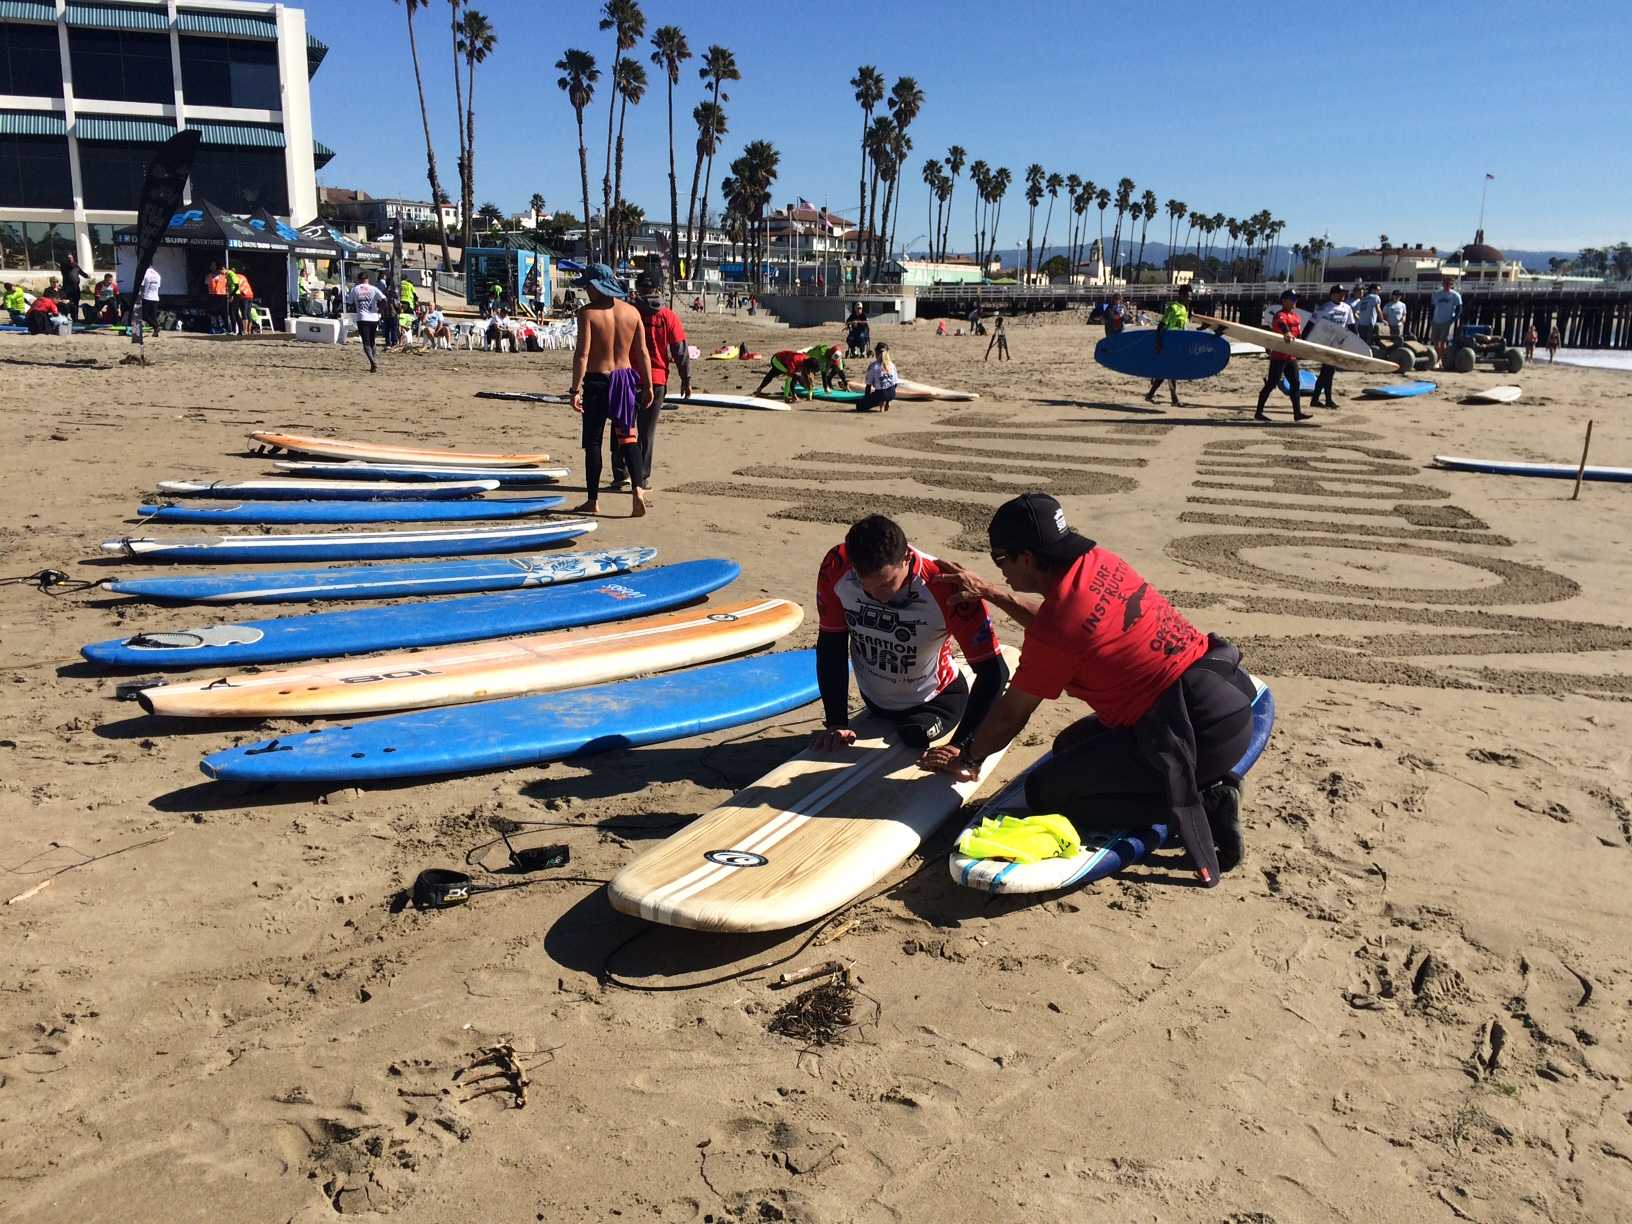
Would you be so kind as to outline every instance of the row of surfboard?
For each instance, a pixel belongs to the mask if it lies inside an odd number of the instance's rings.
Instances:
[[[780,394],[746,395],[694,391],[690,397],[671,396],[664,401],[666,409],[693,406],[748,409],[767,411],[788,411],[792,406],[782,400]],[[977,393],[944,388],[908,380],[899,380],[896,399],[908,401],[970,402],[980,398]],[[536,393],[509,391],[481,391],[476,393],[478,398],[540,403],[561,404],[569,402],[569,397],[556,393]],[[849,390],[829,390],[818,387],[808,392],[801,388],[796,389],[796,398],[835,403],[854,404],[862,398],[862,392]]]

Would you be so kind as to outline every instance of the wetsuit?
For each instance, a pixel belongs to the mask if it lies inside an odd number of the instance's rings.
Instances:
[[[1288,353],[1269,351],[1269,370],[1258,397],[1256,418],[1260,420],[1268,419],[1264,412],[1270,393],[1278,386],[1284,385],[1292,401],[1294,418],[1300,420],[1308,416],[1301,411],[1300,373],[1296,356]],[[1274,318],[1271,329],[1293,339],[1300,337],[1301,321],[1295,310],[1282,309]]]

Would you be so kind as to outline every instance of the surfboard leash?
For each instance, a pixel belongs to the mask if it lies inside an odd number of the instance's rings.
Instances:
[[[0,585],[32,585],[41,592],[54,597],[100,587],[105,580],[85,580],[73,579],[63,571],[48,568],[26,575],[0,578]]]

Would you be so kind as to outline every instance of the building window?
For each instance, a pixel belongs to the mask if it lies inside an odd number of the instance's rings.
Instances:
[[[0,224],[0,268],[10,271],[15,270],[55,271],[62,259],[75,251],[74,226],[70,223],[8,222]]]
[[[282,104],[276,43],[183,36],[179,40],[184,99],[188,105],[275,110],[281,110]]]
[[[8,271],[26,268],[26,251],[22,222],[0,222],[0,268]]]
[[[71,208],[73,204],[67,141],[65,137],[0,137],[0,206],[42,208]]]
[[[152,143],[124,143],[82,140],[79,145],[81,177],[85,208],[92,210],[116,210],[133,212],[137,210],[148,164],[160,146]]]
[[[229,212],[245,213],[263,207],[275,215],[286,215],[289,210],[286,169],[283,151],[202,145],[199,149],[192,170],[192,196],[195,201],[206,200]]]
[[[168,35],[77,28],[70,31],[69,40],[75,92],[79,98],[133,102],[174,104],[174,94]]]
[[[91,266],[102,271],[112,270],[115,266],[115,225],[102,223],[88,225],[91,248]]]
[[[56,26],[22,24],[0,24],[0,95],[61,98],[63,93],[59,44]]]

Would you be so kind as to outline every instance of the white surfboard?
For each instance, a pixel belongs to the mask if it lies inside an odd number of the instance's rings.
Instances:
[[[278,460],[271,465],[275,470],[299,477],[330,478],[352,481],[422,482],[416,487],[423,489],[425,484],[479,480],[492,480],[502,484],[551,483],[565,478],[571,473],[567,467],[539,468],[471,468],[372,463],[362,461]],[[326,478],[324,487],[330,487],[337,481]]]
[[[834,752],[804,751],[622,868],[607,886],[613,908],[661,924],[703,930],[741,932],[779,930],[811,921],[849,902],[894,870],[975,793],[1000,760],[1001,752],[984,761],[980,779],[964,782],[918,768],[919,750],[903,746],[886,720],[868,719],[856,723],[857,742]],[[1004,653],[1013,667],[1018,653],[1006,646]]]
[[[421,483],[360,480],[286,479],[226,481],[162,480],[156,483],[157,492],[170,496],[251,500],[274,499],[299,500],[405,500],[474,498],[499,489],[499,481],[492,479],[443,482],[431,485]]]
[[[665,400],[665,407],[701,406],[778,411],[789,411],[791,406],[779,399],[771,399],[745,395],[701,393],[695,391],[689,398],[671,397]]]
[[[1360,356],[1371,357],[1371,347],[1356,333],[1327,319],[1313,319],[1302,331],[1301,338],[1312,344],[1340,349]]]
[[[1198,314],[1191,316],[1193,321],[1226,337],[1263,345],[1271,352],[1285,352],[1300,358],[1331,365],[1337,368],[1358,372],[1394,374],[1398,371],[1395,363],[1366,355],[1312,343],[1299,339],[1295,340],[1261,328]]]
[[[935,400],[955,402],[965,402],[980,399],[977,393],[942,388],[909,380],[901,379],[897,385],[897,398],[903,400]]]
[[[1468,394],[1461,402],[1468,404],[1502,404],[1516,402],[1522,396],[1522,387],[1515,385],[1499,385]]]

